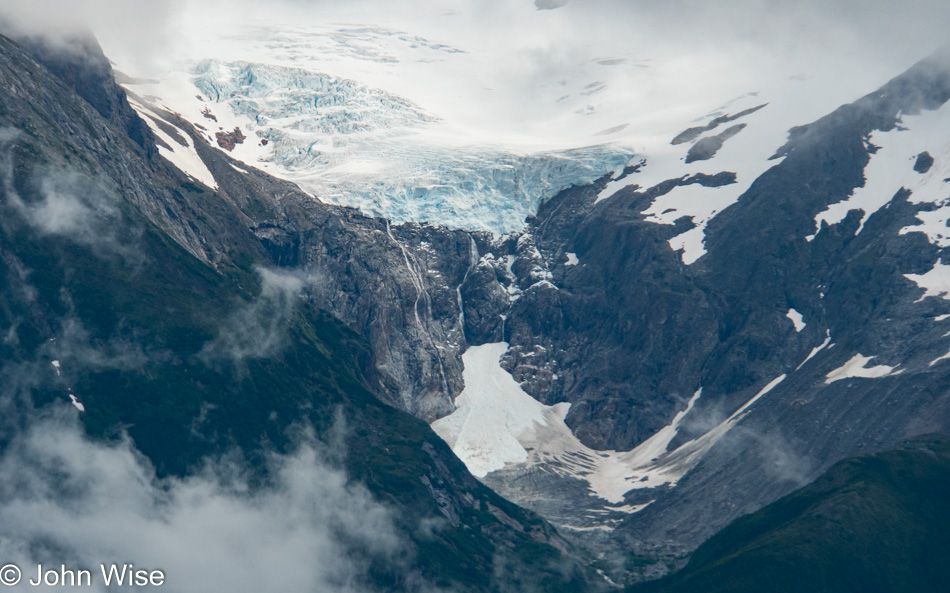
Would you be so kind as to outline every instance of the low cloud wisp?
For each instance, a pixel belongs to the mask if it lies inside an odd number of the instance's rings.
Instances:
[[[330,465],[315,438],[303,438],[293,454],[270,457],[270,485],[252,486],[240,465],[226,458],[209,461],[204,470],[184,479],[157,479],[150,463],[139,454],[127,438],[114,444],[101,444],[84,437],[74,413],[46,413],[27,430],[12,439],[0,458],[0,558],[19,565],[27,577],[39,562],[50,567],[98,568],[100,563],[132,563],[139,568],[161,569],[166,575],[166,587],[182,593],[216,591],[257,593],[261,591],[351,593],[373,590],[364,577],[371,558],[390,558],[400,547],[388,509],[375,502],[365,488],[349,483],[344,473]],[[100,578],[93,578],[94,591],[106,591]]]

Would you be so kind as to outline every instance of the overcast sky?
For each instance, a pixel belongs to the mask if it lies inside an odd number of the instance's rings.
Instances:
[[[646,36],[651,42],[720,47],[748,45],[791,54],[809,54],[814,51],[850,52],[867,56],[869,67],[899,65],[918,59],[946,41],[945,23],[950,21],[950,3],[934,0],[915,0],[899,3],[877,0],[802,0],[793,3],[770,0],[731,0],[722,4],[696,0],[644,1],[626,0],[571,0],[563,9],[536,11],[533,0],[294,0],[259,2],[236,0],[159,0],[135,3],[124,0],[5,0],[0,10],[27,27],[62,30],[88,23],[112,52],[155,59],[195,34],[210,36],[244,20],[293,18],[295,22],[311,20],[385,21],[402,25],[445,25],[448,14],[467,31],[515,45],[519,43],[548,43],[552,48],[563,43],[623,44]]]
[[[682,102],[690,92],[706,92],[713,87],[733,85],[722,93],[755,91],[760,79],[780,71],[786,76],[826,74],[832,83],[849,86],[840,96],[852,100],[870,91],[947,42],[945,23],[950,21],[950,3],[936,0],[913,0],[899,4],[882,0],[802,0],[793,3],[768,0],[731,0],[722,4],[696,0],[571,0],[562,8],[538,11],[533,0],[284,0],[263,2],[246,0],[3,0],[0,10],[22,29],[64,32],[87,26],[94,30],[109,57],[131,75],[147,76],[166,69],[175,61],[202,59],[214,51],[214,39],[263,22],[326,26],[332,23],[374,24],[407,32],[459,48],[476,57],[487,54],[481,65],[468,63],[452,72],[439,71],[406,73],[407,84],[394,83],[388,91],[405,94],[412,85],[421,90],[408,97],[417,102],[439,93],[439,85],[476,90],[490,87],[495,94],[470,99],[473,107],[485,111],[487,121],[511,112],[520,120],[555,110],[551,99],[532,100],[538,90],[570,77],[608,82],[614,100],[642,111],[658,102],[636,103],[646,83],[664,104]],[[577,70],[578,63],[617,56],[651,65],[674,65],[646,78],[630,69],[594,72]],[[460,103],[456,96],[447,93],[431,105],[441,117]]]

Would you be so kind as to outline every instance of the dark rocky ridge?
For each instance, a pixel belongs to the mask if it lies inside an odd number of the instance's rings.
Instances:
[[[926,151],[917,155],[913,167],[914,171],[922,174],[928,172],[934,163],[934,158]]]
[[[714,136],[703,137],[694,144],[688,152],[685,162],[689,163],[697,161],[712,159],[727,140],[739,133],[747,125],[743,124],[738,124],[728,128],[719,134]]]
[[[716,117],[704,126],[692,127],[685,130],[676,136],[670,143],[676,145],[696,140],[700,136],[707,131],[711,131],[722,124],[731,122],[740,119],[757,111],[767,106],[767,103],[751,108],[747,109],[733,115],[721,115]]]
[[[22,37],[17,41],[28,51],[32,58],[45,67],[96,109],[103,118],[112,122],[124,130],[132,140],[151,155],[154,150],[155,137],[129,105],[123,89],[116,84],[111,66],[94,36],[90,33],[85,35],[53,40],[40,37]]]
[[[865,141],[873,130],[889,130],[900,123],[900,115],[938,108],[950,98],[950,75],[944,55],[923,61],[879,90],[808,126],[792,130],[789,143],[778,153],[786,158],[758,179],[736,204],[711,221],[707,229],[707,255],[690,267],[689,273],[717,310],[717,344],[703,359],[703,401],[733,409],[759,387],[784,372],[790,376],[768,395],[768,403],[755,407],[741,426],[677,487],[675,494],[633,517],[624,530],[630,541],[642,541],[645,532],[652,538],[699,542],[714,531],[702,518],[741,514],[755,509],[772,496],[810,480],[831,463],[849,454],[890,446],[911,435],[946,429],[949,418],[948,368],[929,365],[950,346],[933,317],[950,309],[940,298],[916,303],[921,291],[903,275],[928,271],[942,251],[917,232],[900,236],[899,229],[915,223],[915,214],[932,206],[908,203],[906,192],[899,192],[889,206],[870,216],[857,237],[858,212],[852,212],[841,224],[822,230],[811,244],[802,238],[814,231],[814,217],[828,205],[842,200],[864,183],[863,170],[875,148]],[[903,374],[878,380],[852,379],[825,385],[825,375],[857,353],[876,355],[875,364],[900,365]],[[796,371],[811,349],[822,342],[828,329],[837,347]],[[791,306],[803,314],[809,325],[799,334],[783,316]],[[686,430],[680,440],[699,432]]]
[[[950,551],[946,493],[950,486],[950,448],[946,434],[915,439],[891,450],[869,454],[839,462],[811,484],[750,515],[738,519],[698,548],[685,569],[665,579],[631,588],[630,593],[673,593],[702,591],[708,593],[743,593],[767,590],[778,593],[807,591],[819,593],[942,592],[950,576],[945,560]]]

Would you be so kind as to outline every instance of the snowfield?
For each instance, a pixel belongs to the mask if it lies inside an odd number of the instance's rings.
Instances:
[[[695,227],[669,241],[688,265],[703,255],[706,223],[734,202],[764,170],[776,163],[768,159],[785,141],[789,127],[809,122],[881,84],[883,77],[863,72],[841,81],[842,64],[730,53],[691,51],[689,44],[654,39],[646,23],[631,23],[639,35],[575,37],[577,27],[595,17],[581,6],[567,5],[556,11],[539,11],[528,4],[427,11],[410,19],[362,15],[357,23],[349,12],[319,23],[262,20],[213,32],[197,26],[209,15],[192,15],[194,30],[172,61],[125,85],[130,91],[199,125],[213,146],[217,135],[239,128],[246,139],[233,147],[230,155],[247,165],[295,182],[315,197],[399,222],[427,222],[468,230],[487,230],[499,235],[518,231],[543,201],[566,188],[613,175],[598,200],[608,199],[620,189],[634,184],[643,188],[690,174],[736,172],[737,183],[717,188],[686,185],[657,198],[643,213],[656,224],[670,224],[686,216]],[[486,35],[475,25],[500,10],[506,17],[497,34]],[[169,157],[193,177],[211,184],[178,148]],[[687,158],[696,144],[722,143],[706,161]],[[706,130],[686,142],[670,143],[690,127]],[[639,172],[622,178],[623,167],[643,162]],[[562,44],[548,48],[553,31]],[[514,27],[518,35],[504,35],[504,27]]]
[[[528,395],[500,365],[500,359],[508,349],[508,343],[500,342],[470,347],[463,355],[465,388],[455,401],[457,408],[453,413],[432,423],[433,430],[442,437],[475,476],[482,478],[511,464],[527,467],[542,466],[562,476],[587,481],[591,495],[604,499],[602,509],[632,513],[644,509],[646,504],[620,506],[626,494],[634,489],[651,488],[666,484],[675,486],[745,414],[751,407],[784,379],[784,374],[771,381],[726,419],[702,435],[672,450],[668,450],[683,421],[701,395],[702,389],[697,390],[684,409],[677,413],[670,423],[632,450],[623,452],[594,450],[581,443],[564,422],[571,405],[565,402],[547,406]]]

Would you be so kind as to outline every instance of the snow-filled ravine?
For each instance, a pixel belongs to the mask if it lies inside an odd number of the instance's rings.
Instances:
[[[701,395],[701,389],[696,392],[684,409],[677,413],[669,424],[635,448],[625,452],[593,450],[579,441],[564,422],[570,407],[569,402],[546,406],[525,393],[511,375],[500,366],[500,359],[508,349],[508,343],[501,342],[470,347],[463,355],[465,387],[455,401],[457,408],[453,413],[432,423],[432,427],[449,445],[475,476],[483,478],[490,473],[512,465],[527,467],[543,465],[564,477],[581,479],[588,483],[591,494],[602,499],[604,508],[615,511],[630,490],[676,484],[743,416],[750,407],[785,378],[782,374],[765,385],[747,402],[726,419],[701,436],[670,450],[670,444],[678,432],[681,424]],[[624,512],[638,512],[644,505],[626,507]]]

